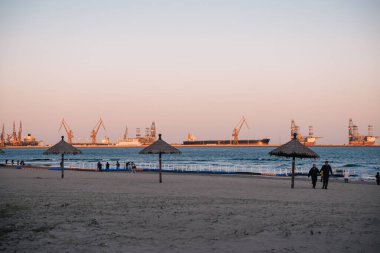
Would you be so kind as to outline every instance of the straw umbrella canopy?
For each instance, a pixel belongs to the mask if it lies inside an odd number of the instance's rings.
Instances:
[[[82,152],[78,149],[64,141],[64,136],[61,136],[61,141],[56,144],[45,151],[43,154],[47,155],[52,154],[61,154],[61,172],[62,170],[61,178],[64,178],[64,155],[67,154],[81,154]]]
[[[309,148],[299,142],[297,138],[297,134],[294,134],[292,140],[281,146],[275,149],[268,153],[272,156],[278,156],[285,157],[289,158],[292,157],[292,173],[291,188],[294,188],[294,184],[295,164],[295,158],[319,158],[319,155],[315,152]]]
[[[149,146],[140,151],[139,154],[159,154],[159,183],[162,183],[162,154],[181,154],[181,151],[167,143],[161,139],[161,134],[159,134],[159,139],[155,142]]]

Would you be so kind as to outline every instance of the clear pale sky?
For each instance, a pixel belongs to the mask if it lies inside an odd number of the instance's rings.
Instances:
[[[63,132],[58,133],[59,124],[63,116],[74,131],[75,141],[89,139],[91,130],[101,116],[108,132],[100,130],[98,137],[99,142],[106,134],[113,141],[122,136],[127,123],[130,136],[134,136],[136,127],[143,129],[155,121],[159,132],[171,143],[181,143],[190,131],[200,139],[229,139],[235,126],[244,114],[251,129],[242,128],[240,138],[270,138],[273,145],[289,141],[290,123],[293,118],[306,135],[308,126],[313,124],[315,135],[324,137],[319,144],[347,144],[348,119],[352,117],[362,134],[367,134],[367,124],[374,124],[376,136],[380,134],[380,1],[321,0],[257,1],[179,1],[74,1],[37,0],[33,1],[1,0],[0,7],[0,124],[4,123],[7,133],[12,132],[12,122],[22,120],[25,135],[29,132],[48,143],[55,143]]]

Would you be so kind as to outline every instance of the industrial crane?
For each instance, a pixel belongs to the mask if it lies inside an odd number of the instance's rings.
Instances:
[[[70,144],[72,144],[73,136],[74,138],[73,132],[69,126],[64,119],[64,117],[61,122],[60,127],[58,131],[59,132],[61,130],[62,126],[63,126],[67,134],[68,142]]]
[[[249,127],[243,115],[242,119],[241,119],[233,130],[232,137],[233,135],[234,139],[233,144],[236,145],[238,144],[238,139],[239,133],[243,125],[245,124],[249,130]]]
[[[96,140],[97,134],[101,126],[102,126],[104,130],[106,130],[103,122],[101,118],[100,119],[95,126],[91,132],[91,134],[92,144],[96,144]]]

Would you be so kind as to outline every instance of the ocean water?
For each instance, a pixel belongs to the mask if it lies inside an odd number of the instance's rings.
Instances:
[[[289,173],[291,169],[291,158],[272,157],[267,153],[274,148],[270,147],[214,147],[194,148],[186,147],[184,148],[179,148],[183,153],[179,155],[163,155],[163,161],[164,169],[174,169],[196,171],[203,171],[256,172]],[[380,148],[376,147],[312,147],[313,150],[319,154],[321,158],[317,159],[296,159],[296,171],[303,172],[307,172],[314,162],[319,169],[323,164],[327,159],[334,170],[338,174],[345,170],[349,170],[353,179],[360,180],[374,180],[375,173],[380,171]],[[108,160],[110,167],[114,169],[116,161],[120,162],[122,169],[127,161],[133,161],[140,168],[157,168],[158,164],[158,155],[147,155],[137,154],[142,148],[84,148],[81,155],[65,155],[65,167],[87,168],[95,169],[98,161],[102,161],[103,167]],[[5,160],[12,161],[22,160],[28,165],[55,167],[59,167],[60,155],[43,155],[44,149],[6,149],[4,154],[0,154],[0,163],[5,163]]]

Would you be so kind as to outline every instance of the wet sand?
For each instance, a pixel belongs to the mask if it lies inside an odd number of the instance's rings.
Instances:
[[[158,175],[154,173],[106,173],[66,171],[64,180],[60,179],[60,172],[43,169],[26,169],[0,168],[0,251],[15,252],[377,252],[380,247],[380,186],[368,183],[361,184],[330,182],[328,190],[322,190],[320,181],[317,185],[318,189],[312,189],[310,181],[296,180],[294,189],[290,189],[290,179],[279,179],[248,176],[225,176],[170,174],[163,174],[163,184],[158,184]]]

